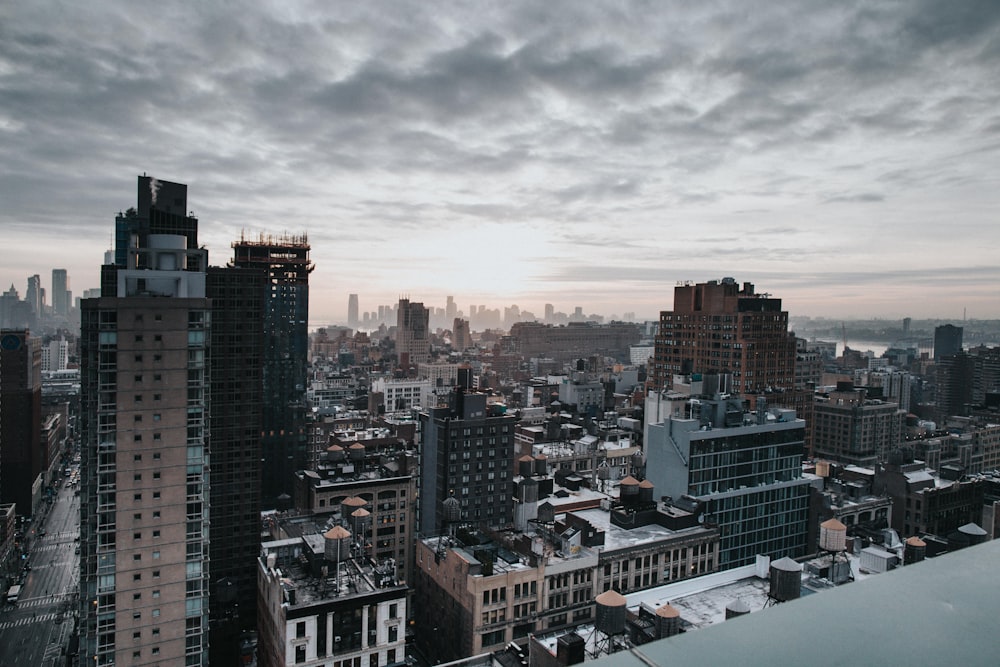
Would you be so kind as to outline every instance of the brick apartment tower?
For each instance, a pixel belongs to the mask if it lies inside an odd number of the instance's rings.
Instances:
[[[193,665],[234,663],[237,634],[256,625],[256,556],[259,552],[260,456],[264,272],[251,269],[207,267],[207,253],[197,245],[197,219],[186,216],[186,185],[140,176],[138,206],[118,216],[115,263],[102,267],[102,297],[83,301],[82,336],[81,651],[96,664],[156,663]]]
[[[732,391],[755,407],[757,395],[767,394],[768,405],[792,408],[806,423],[805,448],[808,455],[812,452],[812,415],[813,399],[811,389],[796,386],[796,338],[788,329],[788,313],[782,310],[781,299],[756,293],[752,283],[746,282],[740,287],[733,278],[726,277],[719,281],[677,285],[674,292],[674,310],[661,312],[659,330],[655,340],[653,356],[650,360],[647,386],[652,390],[670,389],[673,374],[730,374],[733,380]]]
[[[209,405],[210,371],[207,361],[212,307],[205,290],[207,251],[189,247],[184,235],[148,233],[142,243],[137,233],[130,236],[124,266],[109,265],[102,268],[102,296],[82,302],[81,347],[81,424],[82,446],[80,623],[80,662],[91,665],[144,664],[208,665],[209,597]]]

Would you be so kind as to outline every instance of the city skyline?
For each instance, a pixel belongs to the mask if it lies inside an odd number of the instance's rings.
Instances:
[[[13,6],[0,11],[4,39],[0,41],[0,232],[0,286],[25,293],[28,276],[40,274],[51,306],[50,269],[67,268],[75,297],[98,285],[97,265],[112,244],[107,225],[125,207],[137,173],[185,184],[212,264],[223,265],[243,232],[308,233],[316,268],[310,280],[312,323],[346,322],[348,294],[359,294],[362,313],[407,297],[435,307],[453,294],[460,307],[517,305],[541,317],[546,302],[561,310],[651,319],[670,307],[674,284],[734,277],[778,296],[792,316],[973,319],[1000,318],[996,178],[1000,132],[995,77],[1000,11],[995,5],[881,2],[847,6],[802,2],[746,9],[736,2],[689,5],[518,3],[486,8],[467,4],[249,8],[236,15],[222,7],[162,3],[153,9],[102,1],[82,7]]]

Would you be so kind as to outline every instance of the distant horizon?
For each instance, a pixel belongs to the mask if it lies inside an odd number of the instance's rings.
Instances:
[[[393,303],[400,293],[430,304],[454,293],[461,304],[518,305],[538,313],[546,302],[606,315],[631,311],[646,320],[671,307],[675,282],[733,278],[780,297],[790,315],[842,318],[1000,319],[1000,194],[995,170],[1000,161],[1000,88],[995,84],[1000,3],[868,2],[850,5],[809,0],[754,5],[728,0],[710,3],[569,2],[441,3],[400,2],[230,6],[165,0],[149,6],[112,0],[96,0],[52,10],[43,3],[13,3],[4,14],[4,49],[0,49],[0,285],[24,290],[27,277],[38,272],[48,289],[51,267],[67,268],[74,294],[99,283],[99,265],[113,238],[115,214],[136,205],[136,175],[188,184],[187,208],[200,220],[199,239],[216,265],[225,264],[240,233],[307,234],[312,247],[311,310],[316,321],[344,320],[349,293],[367,294],[368,303]]]

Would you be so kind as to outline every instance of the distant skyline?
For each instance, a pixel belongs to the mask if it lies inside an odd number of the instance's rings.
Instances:
[[[66,268],[74,296],[96,286],[115,214],[133,205],[138,173],[188,184],[188,201],[213,264],[226,264],[240,232],[307,233],[312,246],[311,323],[346,322],[348,294],[358,293],[362,313],[405,297],[439,307],[452,294],[459,305],[517,306],[541,316],[546,302],[561,310],[651,318],[671,307],[675,283],[732,277],[781,298],[791,316],[972,319],[1000,319],[1000,178],[1000,86],[1000,3],[910,1],[741,3],[607,2],[273,3],[235,8],[224,4],[94,2],[85,4],[7,3],[0,11],[0,287],[25,293],[28,276],[38,273],[51,301],[51,269]]]

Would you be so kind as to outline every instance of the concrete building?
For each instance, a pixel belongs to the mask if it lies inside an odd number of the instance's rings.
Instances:
[[[580,321],[563,326],[555,326],[533,322],[518,322],[510,327],[510,337],[513,350],[524,357],[549,357],[561,362],[598,355],[607,356],[624,362],[630,358],[630,347],[640,341],[639,328],[636,324],[617,322],[606,325]]]
[[[400,367],[405,369],[429,361],[430,355],[429,311],[422,303],[409,301],[409,299],[400,299],[397,307],[396,346],[396,351]]]
[[[836,390],[816,400],[813,412],[813,455],[842,463],[872,468],[886,461],[889,452],[899,446],[905,434],[905,412],[895,403],[868,398],[868,388],[855,388],[851,382],[840,382]]]
[[[377,378],[372,381],[370,391],[382,397],[375,404],[383,409],[386,414],[410,411],[413,407],[425,408],[437,406],[437,398],[434,384],[428,379]]]
[[[359,324],[359,300],[357,294],[350,294],[348,302],[348,326],[353,329],[357,328]]]
[[[46,458],[41,438],[42,408],[41,340],[26,330],[2,329],[0,333],[0,503],[16,503],[18,515],[30,516],[36,503],[40,500],[42,485],[52,482],[43,478]]]
[[[421,444],[419,521],[420,531],[426,535],[438,534],[444,524],[441,503],[453,492],[460,505],[461,520],[466,523],[487,527],[504,527],[512,522],[511,480],[516,417],[506,414],[503,405],[487,405],[487,395],[480,393],[467,393],[459,386],[450,396],[450,406],[430,408],[420,413]]]
[[[359,543],[348,528],[337,525],[323,533],[311,533],[283,540],[264,542],[258,563],[259,616],[258,663],[261,667],[305,666],[310,667],[397,667],[405,664],[406,586],[396,579],[390,568],[359,555]]]
[[[709,389],[699,399],[673,395],[662,405],[656,395],[647,398],[646,414],[660,417],[650,417],[646,427],[646,478],[677,507],[700,515],[705,524],[718,526],[721,532],[719,567],[725,569],[751,563],[760,553],[774,558],[802,556],[806,554],[811,479],[803,477],[801,465],[805,425],[791,410],[780,408],[769,410],[759,400],[756,412],[745,412],[740,400]]]
[[[124,265],[102,268],[102,297],[83,301],[81,341],[81,421],[82,449],[80,619],[80,661],[95,665],[150,663],[203,665],[208,663],[209,561],[209,375],[206,357],[210,339],[211,305],[205,291],[207,251],[189,248],[184,235],[148,234],[143,244],[132,234]]]

